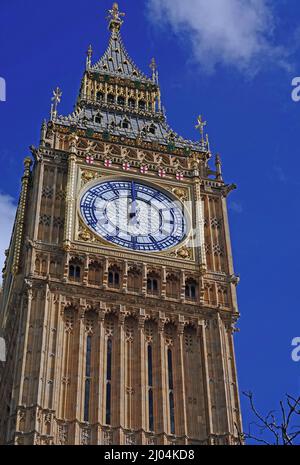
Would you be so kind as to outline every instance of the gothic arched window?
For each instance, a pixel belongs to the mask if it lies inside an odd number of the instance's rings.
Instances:
[[[99,102],[103,101],[104,97],[104,94],[103,93],[99,91],[100,92],[97,92],[96,96],[96,100]]]
[[[113,94],[108,94],[107,98],[107,102],[111,104],[115,103],[115,98]]]
[[[97,113],[94,119],[94,122],[97,124],[101,124],[102,118],[102,117],[101,113]]]
[[[112,369],[112,340],[108,338],[107,345],[107,350],[106,371],[106,424],[109,425],[111,424],[111,391]]]
[[[173,274],[171,274],[167,276],[166,287],[166,296],[172,298],[178,298],[179,296],[179,286],[180,288],[179,280],[177,276]]]
[[[152,123],[149,128],[149,133],[154,134],[155,134],[156,130],[156,126]]]
[[[108,283],[109,287],[113,287],[118,288],[120,284],[120,272],[118,268],[117,267],[113,267],[109,269],[108,278]]]
[[[126,117],[122,122],[121,127],[124,129],[128,129],[130,126],[130,122]]]
[[[159,291],[159,284],[158,277],[156,274],[152,273],[148,275],[147,282],[147,293],[151,295],[158,295]]]
[[[149,343],[147,351],[148,371],[148,399],[149,417],[148,422],[149,420],[149,430],[152,431],[154,430],[154,415],[153,394],[153,362],[152,345],[150,344]]]
[[[139,269],[135,268],[131,268],[128,272],[127,286],[128,290],[132,292],[136,292],[140,291],[142,286],[141,279],[141,273]]]
[[[174,394],[173,373],[173,366],[172,355],[172,351],[169,347],[167,354],[168,368],[168,378],[169,400],[169,410],[170,426],[170,430],[171,434],[175,434],[175,417],[174,398]]]
[[[186,299],[191,300],[196,300],[197,294],[197,284],[195,280],[191,279],[190,279],[186,281],[185,290],[185,295]]]
[[[81,278],[81,267],[82,265],[80,261],[76,259],[72,259],[69,264],[69,279],[72,281],[76,282],[80,282]]]
[[[129,98],[128,101],[128,106],[131,108],[135,108],[136,104],[136,103],[135,99],[131,98]]]
[[[140,110],[145,110],[146,108],[146,102],[144,100],[140,100],[138,105]]]
[[[125,98],[123,96],[119,96],[117,100],[118,104],[124,106],[125,104]]]
[[[88,276],[88,280],[89,284],[94,285],[100,286],[101,285],[102,277],[102,269],[101,265],[97,262],[92,262],[89,266]]]
[[[87,336],[86,349],[86,363],[85,384],[85,388],[84,409],[84,421],[88,422],[89,420],[89,411],[90,395],[91,373],[91,345],[92,339],[91,341],[91,336]]]

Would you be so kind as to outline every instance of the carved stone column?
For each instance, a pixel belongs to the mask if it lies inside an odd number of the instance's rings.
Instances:
[[[103,289],[106,290],[108,286],[108,275],[109,263],[108,258],[105,257],[104,261],[103,274]]]
[[[115,437],[115,441],[119,444],[123,444],[124,441],[122,429],[124,428],[125,420],[125,368],[125,333],[124,329],[125,315],[125,308],[120,305],[118,324],[118,329],[115,341],[113,361],[113,384],[114,382],[112,400],[112,427],[118,427]]]
[[[164,266],[162,267],[161,280],[161,298],[165,299],[166,297],[166,267]]]
[[[185,301],[185,282],[186,278],[185,275],[185,271],[183,270],[181,270],[180,275],[180,300],[181,302]]]
[[[167,368],[166,363],[166,356],[164,336],[165,315],[161,312],[160,312],[158,324],[158,348],[157,373],[158,381],[157,385],[158,389],[157,395],[158,399],[157,404],[158,408],[156,414],[158,419],[157,424],[157,430],[158,434],[162,433],[161,444],[167,444],[165,436],[168,432],[168,411],[167,404],[168,400],[167,393],[166,372]]]
[[[69,155],[69,160],[68,179],[67,186],[66,209],[65,222],[64,245],[65,247],[69,247],[71,243],[74,228],[74,224],[75,216],[74,218],[75,202],[75,198],[76,194],[75,190],[76,178],[76,146],[77,136],[73,136],[71,142],[71,152]]]
[[[143,264],[142,279],[142,295],[145,296],[146,296],[147,292],[147,265],[145,264]]]
[[[146,389],[145,391],[146,383],[145,362],[147,356],[145,352],[145,336],[144,332],[145,316],[145,309],[140,309],[138,320],[138,328],[137,341],[138,353],[136,358],[137,360],[137,366],[133,368],[136,370],[137,376],[137,382],[138,390],[136,394],[136,401],[137,403],[135,407],[136,412],[135,415],[135,421],[134,428],[137,430],[147,430],[146,411]],[[143,432],[142,432],[140,437],[139,444],[145,444],[145,436]]]
[[[186,404],[185,383],[184,360],[184,317],[179,314],[179,321],[177,327],[176,355],[176,365],[175,369],[176,377],[177,391],[175,394],[175,406],[176,416],[175,429],[177,435],[187,437],[187,417]]]
[[[194,207],[195,227],[196,235],[195,239],[196,243],[196,252],[200,267],[200,269],[206,269],[207,265],[206,260],[205,244],[204,233],[204,214],[202,205],[201,194],[201,190],[200,183],[199,179],[195,178],[194,183],[194,198],[195,202]]]
[[[76,397],[75,416],[76,420],[75,429],[75,438],[74,444],[81,444],[81,433],[80,428],[78,422],[81,422],[83,419],[83,407],[84,385],[84,374],[83,370],[84,364],[84,340],[85,336],[84,319],[85,310],[86,306],[85,302],[81,298],[80,306],[78,324],[78,355],[76,371],[75,370],[76,376],[74,380]]]
[[[207,337],[206,333],[209,329],[209,320],[201,322],[198,327],[198,334],[200,342],[200,350],[202,355],[203,365],[203,371],[205,399],[206,421],[207,438],[210,438],[213,432],[212,411],[212,407],[210,387],[209,374],[208,352],[207,347]]]
[[[127,289],[128,273],[128,262],[126,259],[124,262],[123,274],[122,289],[124,293],[127,293]]]
[[[104,303],[100,302],[98,310],[98,327],[96,343],[97,350],[95,368],[95,374],[97,382],[95,392],[95,405],[97,422],[102,426],[105,422],[105,401],[106,397],[105,380],[105,341],[105,329],[104,324],[106,307]],[[99,427],[97,430],[97,444],[101,444],[101,430]]]

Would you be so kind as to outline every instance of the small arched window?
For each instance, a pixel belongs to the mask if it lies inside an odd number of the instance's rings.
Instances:
[[[148,357],[148,398],[149,416],[148,420],[149,424],[149,430],[152,431],[154,430],[154,414],[153,393],[153,360],[152,347],[150,343],[148,346],[147,353]]]
[[[145,110],[146,108],[146,102],[144,100],[140,100],[139,103],[139,109],[141,110]]]
[[[123,96],[119,96],[117,100],[118,104],[124,106],[125,104],[125,100]]]
[[[149,133],[154,134],[155,134],[156,130],[156,126],[152,123],[149,128]]]
[[[106,424],[109,425],[111,424],[111,392],[112,370],[112,340],[108,338],[107,344],[106,365]]]
[[[100,264],[96,262],[94,262],[89,265],[88,278],[88,280],[89,284],[94,285],[100,286],[101,284],[102,273],[102,269]]]
[[[108,277],[108,281],[109,287],[115,287],[115,288],[119,287],[120,283],[120,275],[119,271],[115,269],[111,269],[109,272]]]
[[[141,274],[140,270],[135,268],[132,268],[128,271],[127,288],[130,292],[138,292],[141,290],[142,284]]]
[[[95,123],[97,124],[101,124],[102,118],[102,117],[101,113],[97,113],[94,119]]]
[[[174,393],[173,372],[173,363],[172,350],[168,349],[167,355],[168,369],[168,377],[169,399],[169,410],[170,426],[170,430],[171,434],[175,434],[175,418],[174,397]]]
[[[123,129],[128,129],[130,126],[130,122],[126,117],[122,122],[121,126],[122,126]]]
[[[179,296],[180,285],[179,278],[175,275],[171,274],[167,276],[166,287],[166,296],[172,298],[178,298]]]
[[[103,93],[99,91],[100,92],[97,92],[96,96],[96,100],[99,102],[103,101],[104,97],[104,94]]]
[[[113,94],[108,94],[107,98],[107,102],[111,104],[115,103],[115,98]]]
[[[135,99],[131,98],[129,98],[128,101],[128,106],[131,108],[135,108],[136,104],[136,103]]]
[[[69,265],[69,279],[72,281],[76,282],[80,282],[81,278],[81,264],[76,260],[72,261],[71,261]]]
[[[157,295],[158,293],[158,280],[156,277],[150,276],[147,280],[147,292],[148,294]]]
[[[197,292],[196,293],[197,286],[196,282],[192,279],[186,282],[185,289],[185,297],[189,300],[196,300],[196,296]]]

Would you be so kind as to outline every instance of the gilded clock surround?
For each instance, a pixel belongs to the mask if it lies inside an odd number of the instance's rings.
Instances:
[[[93,65],[90,46],[75,112],[61,117],[57,110],[63,94],[57,87],[53,95],[50,120],[42,124],[40,146],[31,148],[34,164],[28,156],[25,160],[20,199],[10,246],[7,252],[0,298],[0,328],[6,340],[8,352],[7,363],[0,365],[0,444],[159,444],[234,444],[238,442],[237,429],[242,429],[233,340],[238,315],[236,288],[239,278],[234,274],[226,203],[228,194],[236,187],[223,181],[220,157],[216,156],[214,169],[210,167],[211,151],[202,116],[198,120],[200,142],[185,140],[168,126],[162,108],[156,61],[151,62],[152,77],[147,77],[138,69],[126,51],[119,32],[124,19],[115,3],[109,14],[110,42],[104,56]],[[194,238],[160,253],[137,253],[105,242],[86,227],[78,213],[78,197],[89,184],[102,180],[121,177],[135,178],[170,192],[182,202],[188,202]],[[108,374],[110,349],[112,353],[111,380]],[[149,362],[153,364],[153,380],[149,374]],[[170,375],[170,359],[174,365]]]
[[[141,179],[136,175],[131,174],[130,178],[124,174],[119,176],[115,175],[107,176],[101,181],[120,181],[118,180],[130,181],[135,180],[140,182],[145,185],[158,189],[174,200],[181,206],[185,220],[186,226],[186,233],[180,243],[166,249],[158,251],[152,251],[152,253],[165,253],[173,255],[175,254],[181,256],[180,251],[187,249],[186,245],[189,244],[189,249],[193,249],[193,245],[191,242],[191,234],[192,224],[190,212],[185,203],[189,199],[176,196],[176,187],[172,189],[172,185],[155,182],[156,183],[150,182],[146,179]],[[87,191],[101,182],[99,175],[95,177],[94,173],[89,172],[91,177],[90,180],[85,182],[84,186],[78,195],[77,206],[80,228],[84,228],[85,233],[84,237],[90,236],[104,245],[117,247],[122,249],[122,247],[111,243],[103,238],[100,234],[98,234],[86,224],[84,219],[80,210],[80,203],[82,198]],[[184,256],[188,258],[192,256],[192,252],[190,252]],[[143,251],[143,253],[150,253],[149,251]],[[138,253],[132,249],[131,252]],[[82,232],[80,236],[82,239]],[[87,241],[89,239],[83,239]]]

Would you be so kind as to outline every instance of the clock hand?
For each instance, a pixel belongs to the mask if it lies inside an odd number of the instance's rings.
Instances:
[[[131,195],[132,199],[130,215],[129,215],[131,219],[135,218],[135,223],[136,221],[136,216],[137,212],[136,205],[136,192],[135,185],[134,181],[132,181],[131,186]]]

